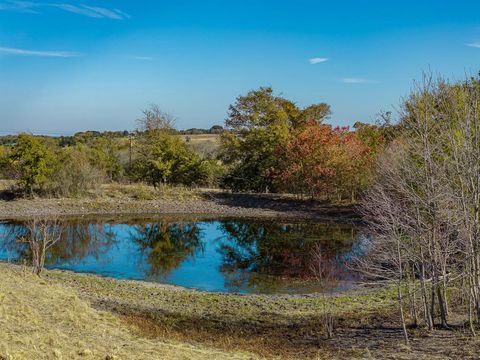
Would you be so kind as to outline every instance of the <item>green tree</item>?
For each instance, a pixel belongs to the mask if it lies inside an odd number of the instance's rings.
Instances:
[[[228,167],[228,171],[223,180],[223,186],[238,191],[251,191],[260,192],[277,191],[272,174],[273,169],[277,168],[278,159],[275,155],[275,149],[282,144],[283,144],[288,133],[288,129],[282,126],[269,126],[268,128],[262,129],[254,129],[240,136],[226,132],[222,137],[222,149],[221,158]]]
[[[56,160],[53,152],[49,149],[37,138],[28,134],[21,134],[18,139],[17,143],[13,147],[9,157],[9,164],[15,173],[18,184],[23,190],[31,196],[33,196],[34,190],[43,188],[48,181],[51,174],[54,168]]]
[[[9,165],[8,167],[9,159],[9,149],[4,145],[0,145],[0,176],[4,177],[8,177]]]
[[[272,87],[262,87],[257,90],[250,91],[247,95],[237,97],[236,102],[229,107],[228,117],[225,122],[228,132],[223,133],[221,137],[221,151],[220,158],[228,167],[228,172],[223,181],[223,186],[238,191],[274,192],[279,190],[274,180],[273,173],[280,163],[275,149],[284,146],[290,130],[302,126],[309,121],[320,123],[331,113],[328,105],[323,103],[312,105],[302,109],[290,100],[274,95]]]
[[[326,119],[330,116],[331,112],[330,106],[325,103],[320,103],[318,104],[313,104],[303,109],[294,125],[296,127],[302,126],[312,121],[316,122],[317,124],[321,124]]]
[[[250,91],[247,95],[237,97],[235,104],[229,105],[228,117],[225,122],[227,128],[237,132],[242,130],[267,127],[276,124],[283,124],[289,127],[298,127],[310,121],[314,121],[320,124],[331,114],[330,106],[325,103],[313,104],[304,108],[300,108],[293,102],[280,96],[275,96],[272,87],[260,87],[259,89]]]
[[[226,126],[230,131],[221,135],[221,158],[229,167],[229,171],[223,182],[224,186],[239,191],[251,190],[259,192],[274,191],[274,185],[269,171],[276,166],[275,150],[279,144],[283,142],[288,133],[289,123],[289,116],[296,116],[298,111],[292,103],[274,96],[272,88],[260,88],[259,90],[251,91],[245,96],[239,96],[234,104],[230,106]]]
[[[92,157],[93,165],[103,170],[106,174],[109,180],[118,181],[122,175],[123,171],[123,168],[119,158],[119,146],[111,138],[103,137],[98,137],[94,142],[92,148]]]
[[[153,105],[142,113],[145,115],[142,119],[138,120],[139,126],[136,137],[136,149],[137,155],[130,171],[131,176],[136,180],[147,182],[155,187],[161,184],[167,184],[202,185],[212,176],[209,172],[213,167],[207,165],[208,160],[204,160],[197,154],[187,147],[181,138],[175,134],[172,118],[160,110],[157,106]]]

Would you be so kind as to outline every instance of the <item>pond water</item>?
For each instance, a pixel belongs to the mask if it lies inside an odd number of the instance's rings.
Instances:
[[[61,269],[97,274],[114,278],[142,280],[177,285],[207,291],[245,293],[308,293],[328,290],[337,291],[349,288],[355,278],[354,274],[348,271],[346,265],[353,254],[361,252],[361,240],[354,226],[329,222],[322,223],[311,222],[240,219],[212,219],[167,217],[151,218],[90,218],[63,219],[59,224],[62,230],[61,239],[49,250],[46,260],[46,268]],[[19,242],[18,238],[27,231],[23,222],[13,221],[0,224],[0,261],[29,262],[30,254],[28,244]],[[312,265],[319,264],[316,249],[321,249],[321,279],[312,278]]]

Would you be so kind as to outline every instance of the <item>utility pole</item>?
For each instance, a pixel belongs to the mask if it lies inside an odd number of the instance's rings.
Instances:
[[[131,168],[132,162],[132,136],[130,132],[129,135],[129,164],[129,168]]]

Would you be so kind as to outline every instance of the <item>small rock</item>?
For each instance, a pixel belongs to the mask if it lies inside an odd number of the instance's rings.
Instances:
[[[84,350],[79,351],[79,355],[82,356],[89,356],[93,355],[92,351],[88,349],[84,349]]]
[[[54,349],[53,351],[53,355],[54,355],[56,359],[62,359],[62,354],[58,349]]]

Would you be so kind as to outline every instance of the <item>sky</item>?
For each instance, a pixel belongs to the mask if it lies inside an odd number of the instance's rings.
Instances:
[[[64,0],[32,1],[0,0],[0,134],[24,131],[55,135],[65,135],[84,130],[132,130],[144,107],[154,103],[175,117],[178,128],[207,127],[225,122],[228,106],[238,96],[261,86],[272,86],[276,92],[302,106],[326,101],[332,108],[331,124],[345,126],[352,125],[357,121],[374,122],[379,112],[398,109],[402,97],[406,96],[425,70],[457,81],[480,70],[480,1],[422,0],[383,1],[243,0]]]

